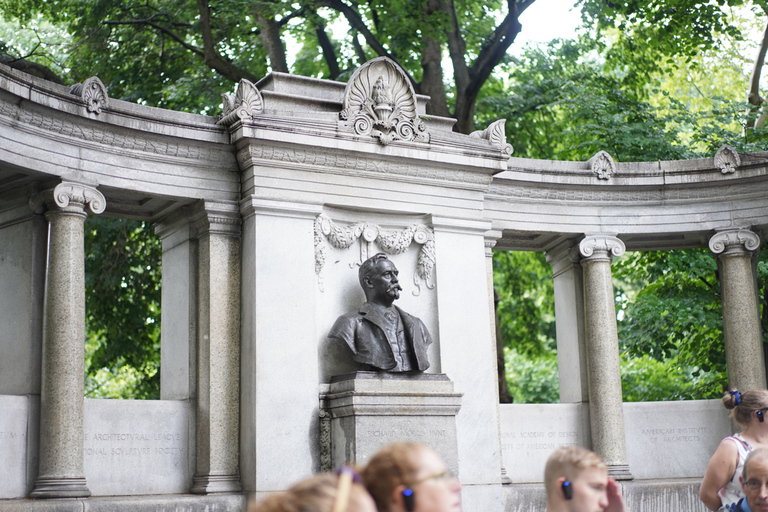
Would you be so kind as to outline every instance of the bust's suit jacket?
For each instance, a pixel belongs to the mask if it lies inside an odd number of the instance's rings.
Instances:
[[[386,338],[385,329],[386,322],[375,308],[366,302],[357,310],[341,316],[337,319],[330,332],[329,337],[343,341],[353,351],[353,359],[357,362],[367,364],[385,370],[393,369],[396,365],[390,344]],[[427,355],[427,347],[431,344],[432,340],[426,327],[420,319],[405,312],[396,306],[393,307],[399,314],[403,324],[405,341],[413,356],[412,360],[415,370],[423,371],[430,367]]]

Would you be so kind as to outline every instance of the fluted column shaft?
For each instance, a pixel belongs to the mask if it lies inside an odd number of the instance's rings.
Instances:
[[[720,277],[723,323],[728,379],[730,389],[738,389],[743,391],[751,389],[765,389],[766,383],[763,348],[759,312],[759,307],[754,256],[760,245],[759,237],[751,231],[735,229],[718,232],[709,240],[709,247],[717,257]]]
[[[624,480],[632,479],[626,459],[626,450],[624,428],[618,340],[611,266],[612,257],[622,255],[625,250],[623,242],[614,236],[602,235],[590,235],[580,242],[579,249],[582,258],[585,318],[585,330],[588,374],[590,420],[593,450],[601,456],[608,466],[610,476]]]
[[[206,203],[195,224],[198,234],[198,281],[197,394],[197,447],[196,470],[191,491],[201,494],[241,491],[239,468],[239,398],[240,354],[240,220],[237,204],[216,204]]]
[[[37,498],[78,497],[90,495],[84,475],[83,447],[84,396],[85,285],[84,274],[84,236],[85,206],[89,205],[93,213],[104,212],[105,203],[103,195],[94,188],[77,184],[63,183],[44,194],[48,209],[45,217],[49,222],[49,245],[46,289],[41,391],[39,473],[31,496]]]

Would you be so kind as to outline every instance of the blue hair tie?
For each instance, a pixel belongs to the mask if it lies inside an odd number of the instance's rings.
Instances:
[[[737,405],[738,406],[741,402],[742,400],[741,399],[740,392],[736,390],[737,391],[728,391],[731,395],[735,397],[735,405]]]

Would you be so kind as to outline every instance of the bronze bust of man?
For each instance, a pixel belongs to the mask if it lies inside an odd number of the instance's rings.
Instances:
[[[427,349],[432,340],[426,327],[421,320],[405,312],[392,303],[398,298],[402,289],[399,284],[397,267],[383,253],[379,253],[364,261],[359,270],[359,281],[365,293],[366,301],[360,308],[338,317],[328,336],[343,341],[352,351],[354,360],[363,365],[362,370],[382,370],[392,372],[422,372],[429,367]]]

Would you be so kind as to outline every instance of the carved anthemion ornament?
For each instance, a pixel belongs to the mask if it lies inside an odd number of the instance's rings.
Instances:
[[[728,145],[724,145],[719,148],[714,157],[715,166],[719,168],[722,174],[734,173],[741,164],[739,155],[735,149]]]
[[[501,119],[492,123],[484,130],[475,131],[470,133],[470,137],[473,137],[488,140],[492,146],[498,148],[504,156],[511,156],[513,152],[513,148],[512,145],[507,143],[505,132],[506,119]]]
[[[252,120],[263,112],[264,104],[262,96],[254,84],[246,79],[241,79],[238,85],[235,95],[227,94],[222,94],[223,106],[223,111],[222,118],[216,124],[229,126],[238,120]]]
[[[612,175],[616,174],[616,165],[609,153],[601,150],[592,157],[588,162],[592,173],[596,175],[598,179],[609,180]]]
[[[735,229],[729,230],[721,231],[712,236],[709,241],[709,248],[715,254],[720,254],[724,252],[729,248],[739,250],[754,251],[760,248],[760,240],[758,235],[751,231],[744,229]]]
[[[429,142],[429,137],[425,125],[418,116],[415,92],[405,73],[393,62],[385,57],[379,57],[368,62],[356,70],[346,87],[343,100],[343,108],[340,114],[342,128],[350,128],[360,135],[369,135],[377,138],[384,146],[396,140]]]
[[[70,87],[70,93],[79,97],[85,104],[88,111],[93,112],[97,114],[101,113],[101,110],[108,107],[108,97],[106,88],[99,78],[94,76],[87,79],[82,83],[78,83]]]
[[[430,228],[422,224],[415,224],[399,231],[391,230],[386,230],[375,224],[367,222],[359,222],[349,226],[340,226],[323,214],[319,214],[315,221],[314,230],[315,260],[315,271],[318,277],[321,291],[323,291],[321,272],[326,260],[327,251],[325,240],[337,249],[347,249],[360,238],[360,259],[354,264],[359,265],[373,254],[371,245],[376,244],[382,252],[392,255],[404,253],[413,242],[421,245],[416,270],[414,274],[415,295],[419,295],[421,291],[421,285],[425,284],[430,290],[435,287],[433,279],[436,260],[434,234]]]

